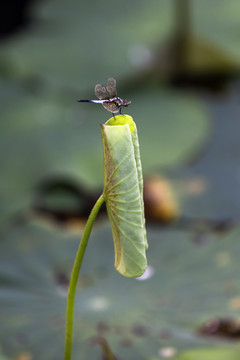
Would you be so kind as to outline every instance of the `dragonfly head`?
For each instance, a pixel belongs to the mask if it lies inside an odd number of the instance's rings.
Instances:
[[[124,99],[122,101],[122,106],[126,107],[127,106],[131,104],[131,101]]]

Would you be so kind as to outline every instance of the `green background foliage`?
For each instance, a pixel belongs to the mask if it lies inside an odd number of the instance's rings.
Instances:
[[[149,246],[148,257],[151,276],[144,281],[123,278],[113,269],[114,253],[110,225],[104,219],[97,223],[90,241],[79,282],[76,311],[74,359],[100,359],[102,355],[101,345],[92,337],[103,336],[118,359],[161,359],[161,350],[167,347],[175,348],[178,359],[196,359],[209,349],[209,360],[219,359],[219,349],[233,350],[228,359],[233,359],[240,348],[225,338],[199,336],[197,330],[202,323],[214,317],[239,317],[239,223],[240,203],[238,195],[239,183],[240,124],[239,85],[237,76],[225,80],[218,92],[195,88],[178,88],[170,86],[170,73],[163,71],[161,62],[153,66],[162,50],[173,36],[175,26],[174,1],[140,0],[115,2],[111,1],[47,0],[31,4],[29,15],[33,22],[0,42],[0,107],[1,111],[0,134],[0,221],[1,227],[0,250],[0,348],[8,360],[27,352],[36,360],[59,360],[63,354],[66,290],[80,234],[36,216],[32,210],[39,184],[51,178],[57,179],[63,177],[94,196],[103,186],[102,148],[99,124],[105,122],[108,115],[102,107],[94,104],[76,104],[76,98],[94,98],[95,83],[104,83],[109,76],[117,77],[119,95],[132,101],[128,111],[137,123],[145,179],[153,174],[163,175],[172,187],[182,218],[189,221],[164,227],[147,220]],[[195,35],[217,52],[216,59],[223,53],[233,68],[238,68],[240,54],[239,41],[239,3],[235,0],[196,1],[192,2],[192,28]],[[57,209],[73,211],[79,206],[80,199],[61,191],[52,201]],[[195,46],[191,51],[193,59],[195,55]],[[150,67],[152,72],[145,72],[145,67]]]

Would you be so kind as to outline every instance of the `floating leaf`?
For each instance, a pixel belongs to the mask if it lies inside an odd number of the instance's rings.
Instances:
[[[198,349],[187,351],[183,353],[178,357],[177,356],[176,360],[203,360],[201,359],[208,360],[238,360],[239,358],[239,349],[233,348],[212,348],[208,349]]]

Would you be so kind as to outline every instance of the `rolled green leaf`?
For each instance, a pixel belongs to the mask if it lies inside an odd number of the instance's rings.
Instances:
[[[147,246],[143,199],[143,181],[139,147],[136,125],[130,116],[126,115],[119,115],[108,120],[105,124],[101,125],[102,138],[103,142],[104,168],[104,195],[106,199],[106,206],[112,229],[115,252],[115,267],[121,274],[127,277],[137,277],[143,274],[147,266],[146,253]]]

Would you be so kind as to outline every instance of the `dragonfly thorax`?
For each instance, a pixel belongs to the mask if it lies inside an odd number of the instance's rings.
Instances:
[[[117,97],[110,98],[103,101],[102,106],[107,110],[113,113],[113,114],[116,113],[120,112],[121,108],[121,107],[125,107],[131,104],[131,101],[129,101],[125,99],[120,99],[122,98],[115,96]]]
[[[121,106],[127,106],[131,104],[131,101],[124,99],[120,99],[122,98],[115,96],[117,97],[115,97],[108,99],[105,100],[104,103],[112,103],[112,102],[116,104],[116,105],[120,107]]]

